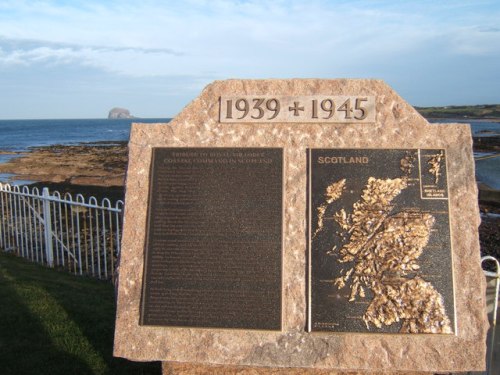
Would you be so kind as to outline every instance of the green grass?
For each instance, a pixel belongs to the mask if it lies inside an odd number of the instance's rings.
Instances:
[[[83,277],[79,277],[37,265],[0,251],[0,375],[17,374],[161,374],[160,363],[139,363],[112,357],[115,312],[114,289],[110,283]]]

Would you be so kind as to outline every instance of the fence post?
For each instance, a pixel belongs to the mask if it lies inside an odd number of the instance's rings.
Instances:
[[[47,262],[50,267],[54,267],[53,260],[53,256],[52,235],[51,220],[50,199],[49,201],[50,196],[48,188],[43,188],[42,194],[43,210],[44,235],[45,239],[45,246],[46,256]]]

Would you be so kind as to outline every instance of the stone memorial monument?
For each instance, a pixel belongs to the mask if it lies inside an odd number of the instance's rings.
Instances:
[[[483,370],[485,365],[487,323],[478,238],[479,214],[469,125],[457,124],[430,124],[383,82],[377,80],[231,80],[212,83],[169,124],[133,124],[131,132],[114,351],[115,356],[141,361],[164,361],[163,373],[257,373],[436,372]]]

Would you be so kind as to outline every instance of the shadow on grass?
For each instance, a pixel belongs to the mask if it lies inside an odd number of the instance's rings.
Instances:
[[[134,362],[112,357],[115,310],[113,286],[109,283],[82,277],[78,277],[39,266],[0,251],[0,374],[161,374],[161,366],[159,362],[147,363]]]
[[[77,372],[83,374],[91,373],[90,368],[75,357],[59,350],[53,345],[50,336],[46,331],[37,316],[24,304],[22,299],[15,287],[11,287],[12,276],[1,266],[0,271],[0,298],[2,302],[0,306],[0,373],[5,374],[31,374],[35,372],[39,374],[51,374],[56,366],[63,373],[73,373]]]

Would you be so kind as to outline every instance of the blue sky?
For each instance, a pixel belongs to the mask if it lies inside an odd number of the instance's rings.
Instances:
[[[210,81],[231,78],[382,78],[411,104],[419,106],[500,103],[500,0],[440,1],[328,1],[324,0],[270,1],[189,0],[181,1],[46,1],[0,0],[0,119],[29,118],[104,118],[111,107],[125,107],[138,117],[172,117],[197,96],[200,90]]]

